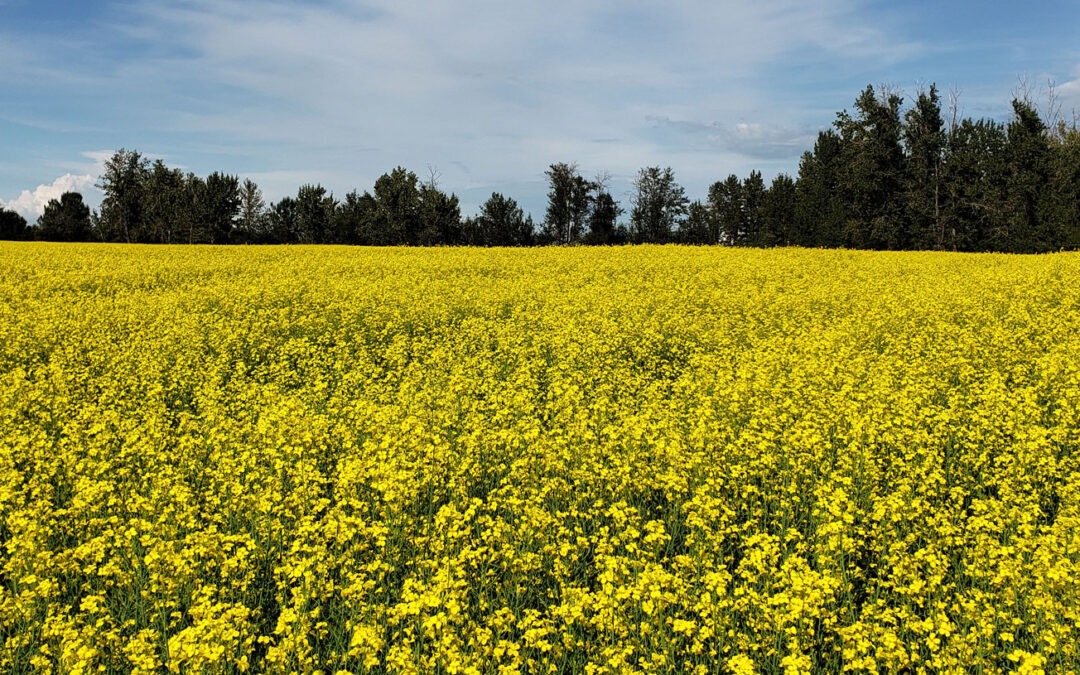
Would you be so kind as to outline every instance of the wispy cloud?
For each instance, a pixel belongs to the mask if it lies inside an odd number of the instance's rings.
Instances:
[[[684,146],[687,150],[732,152],[753,159],[769,160],[797,158],[813,144],[817,129],[790,129],[779,126],[754,122],[723,123],[675,120],[665,117],[651,117],[650,121],[670,144]]]
[[[296,191],[292,182],[320,181],[335,193],[368,188],[378,175],[400,164],[421,173],[436,166],[446,187],[470,194],[539,185],[534,196],[520,195],[524,204],[543,197],[543,170],[554,161],[576,161],[586,170],[605,170],[627,185],[640,166],[673,165],[690,189],[759,162],[781,170],[793,170],[799,154],[866,83],[897,78],[904,65],[930,58],[944,47],[910,30],[917,13],[863,0],[679,0],[663,3],[656,0],[523,0],[512,3],[483,0],[437,3],[414,0],[180,0],[168,3],[134,0],[108,5],[83,30],[47,46],[36,36],[0,31],[0,57],[16,59],[22,73],[0,72],[0,86],[11,90],[68,92],[65,104],[42,98],[0,112],[0,117],[48,133],[67,134],[85,147],[124,146],[176,158],[198,173],[220,170],[263,179],[269,200]],[[918,77],[935,78],[939,73],[919,71]]]
[[[785,125],[762,113],[773,93],[769,70],[795,56],[881,64],[903,59],[919,49],[918,44],[889,34],[884,26],[869,26],[853,0],[732,2],[683,1],[674,3],[552,0],[507,4],[490,0],[435,4],[413,1],[311,3],[189,0],[179,3],[138,2],[126,29],[131,39],[150,46],[116,74],[161,103],[161,124],[181,136],[230,145],[234,154],[248,156],[255,172],[307,171],[338,174],[337,183],[368,181],[395,165],[440,167],[446,183],[473,187],[539,177],[551,161],[576,160],[628,176],[659,154],[652,119],[705,120],[699,138],[734,152],[749,153],[754,136],[714,120],[760,125],[767,145],[757,153],[770,157],[798,155],[783,137]],[[348,157],[325,150],[338,144],[377,148]],[[207,97],[175,100],[197,84]],[[283,150],[278,160],[257,145],[274,144]]]

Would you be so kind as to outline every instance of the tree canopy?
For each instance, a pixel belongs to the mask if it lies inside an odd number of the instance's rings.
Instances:
[[[204,178],[148,159],[136,150],[119,149],[105,163],[98,185],[104,194],[99,211],[91,213],[78,193],[67,193],[49,203],[35,225],[28,225],[20,214],[0,209],[0,238],[159,243],[282,243],[431,246],[437,245],[515,246],[683,242],[735,246],[785,246],[1033,252],[1080,248],[1080,129],[1056,119],[1044,120],[1030,100],[1014,99],[1010,120],[945,118],[936,85],[919,91],[908,107],[900,92],[867,86],[802,155],[796,176],[778,174],[768,184],[759,170],[742,177],[733,174],[712,184],[703,199],[691,202],[670,167],[645,166],[633,178],[628,211],[614,198],[607,173],[587,180],[574,162],[555,162],[547,168],[548,198],[543,220],[536,226],[513,198],[494,191],[475,216],[463,218],[458,197],[441,189],[433,173],[427,182],[400,165],[379,177],[369,191],[352,190],[340,200],[319,184],[303,184],[296,193],[269,204],[254,181],[215,171]]]

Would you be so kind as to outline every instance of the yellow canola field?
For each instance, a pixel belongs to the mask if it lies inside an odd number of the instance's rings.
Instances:
[[[160,247],[0,243],[0,671],[16,673],[534,673],[1079,672],[1080,658],[1080,257],[650,247],[510,250]]]

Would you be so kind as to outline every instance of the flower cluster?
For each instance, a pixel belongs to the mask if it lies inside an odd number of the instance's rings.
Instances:
[[[539,673],[1080,672],[1080,257],[1072,253],[1033,257],[660,247],[510,250],[504,249],[206,248],[0,243],[0,671],[23,673]]]

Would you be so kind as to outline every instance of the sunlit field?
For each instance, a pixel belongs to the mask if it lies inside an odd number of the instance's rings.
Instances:
[[[0,671],[19,673],[536,673],[1079,672],[1080,643],[1080,254],[1019,256],[662,247],[502,249],[216,248],[0,243]]]

